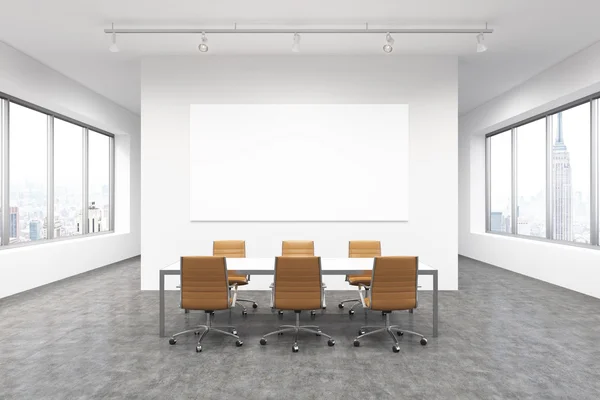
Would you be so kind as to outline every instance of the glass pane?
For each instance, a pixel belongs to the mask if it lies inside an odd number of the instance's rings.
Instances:
[[[541,119],[517,128],[517,234],[541,237],[546,237],[546,119]]]
[[[554,239],[584,243],[590,243],[590,110],[590,104],[586,103],[552,116],[553,120],[553,148],[552,152],[553,180],[553,209]]]
[[[39,112],[11,103],[10,107],[9,128],[9,164],[10,200],[9,219],[9,239],[10,243],[33,241],[47,238],[46,230],[47,204],[47,116]]]
[[[82,213],[83,197],[83,152],[82,147],[83,143],[83,128],[73,124],[55,118],[54,125],[54,187],[55,201],[54,205],[55,221],[55,237],[71,236],[82,234],[80,223]]]
[[[91,233],[109,230],[110,212],[109,196],[110,192],[109,185],[109,178],[110,170],[109,166],[110,158],[110,137],[89,130],[89,206],[88,204],[89,232]]]
[[[507,131],[490,137],[490,160],[491,164],[490,177],[490,186],[491,192],[490,205],[491,216],[490,230],[496,232],[511,232],[511,132]]]

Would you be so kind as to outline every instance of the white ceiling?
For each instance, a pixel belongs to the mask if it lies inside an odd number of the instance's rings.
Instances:
[[[400,27],[436,27],[481,28],[486,21],[496,32],[486,36],[487,52],[479,54],[475,53],[475,35],[395,35],[396,42],[392,55],[386,55],[380,50],[385,38],[375,35],[302,35],[300,57],[313,54],[359,54],[389,57],[408,55],[459,55],[459,108],[461,113],[467,112],[600,39],[600,0],[436,0],[420,1],[394,0],[365,1],[345,0],[225,0],[217,1],[195,0],[108,0],[98,1],[64,0],[43,1],[31,0],[0,0],[0,40],[24,52],[132,111],[140,113],[140,59],[146,55],[185,54],[200,57],[239,54],[291,54],[292,35],[213,35],[209,37],[210,52],[202,55],[197,51],[198,35],[118,35],[119,53],[109,53],[110,36],[102,32],[113,22],[119,28],[199,28],[203,27],[232,28],[235,21],[239,28],[283,27],[287,28],[320,27],[362,28],[366,21],[371,28]]]

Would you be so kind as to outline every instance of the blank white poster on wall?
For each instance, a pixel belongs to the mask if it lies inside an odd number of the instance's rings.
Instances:
[[[190,216],[193,221],[408,221],[409,112],[407,104],[192,104],[190,111]]]

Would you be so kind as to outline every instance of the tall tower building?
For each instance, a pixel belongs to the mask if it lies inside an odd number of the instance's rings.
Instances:
[[[568,241],[572,241],[572,173],[570,163],[570,155],[564,142],[562,118],[562,113],[557,113],[557,132],[552,154],[553,195],[552,203],[553,213],[554,239]]]
[[[9,238],[19,238],[20,232],[20,223],[19,208],[17,207],[10,207],[9,220]]]
[[[33,241],[39,240],[41,238],[40,236],[41,224],[39,220],[32,220],[29,225],[30,229],[30,240]]]

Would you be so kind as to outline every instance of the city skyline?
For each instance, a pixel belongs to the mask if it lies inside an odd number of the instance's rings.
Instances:
[[[551,174],[553,181],[551,191],[552,223],[554,227],[551,239],[590,243],[590,145],[589,134],[590,130],[589,103],[552,115],[552,133]],[[517,234],[546,238],[546,118],[533,122],[517,128]],[[512,233],[511,202],[511,135],[509,131],[493,137],[491,153],[491,192],[490,227],[492,231]]]

